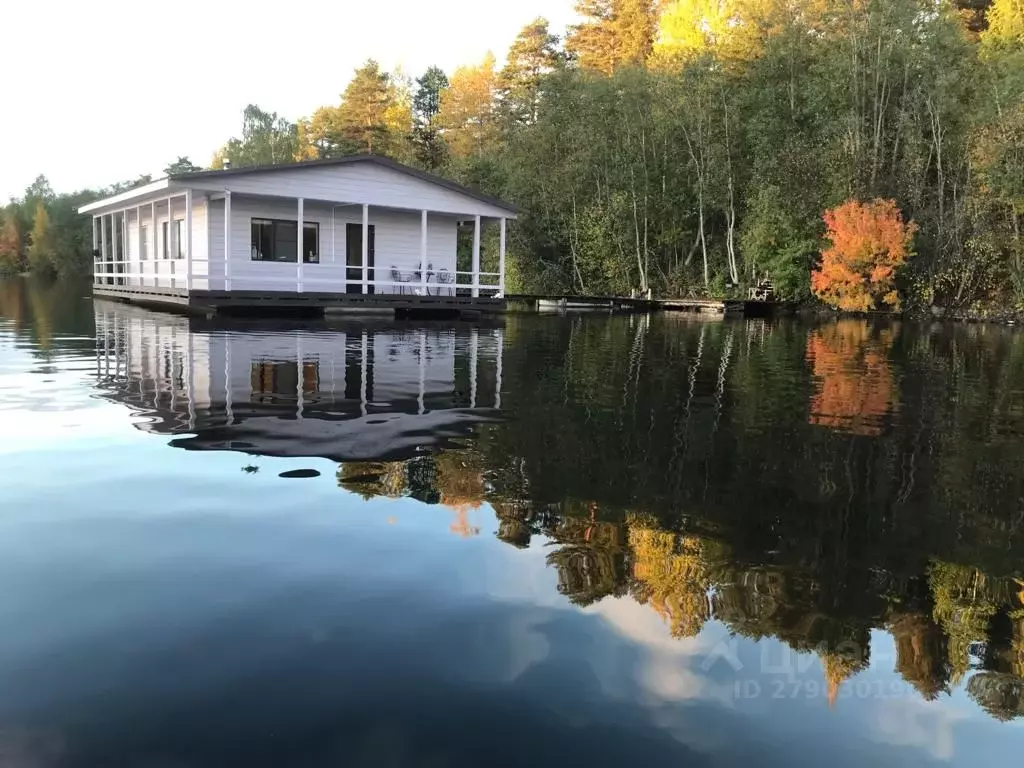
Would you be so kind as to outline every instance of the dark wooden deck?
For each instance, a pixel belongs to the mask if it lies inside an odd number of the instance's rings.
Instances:
[[[502,298],[459,296],[426,296],[395,294],[352,294],[340,293],[234,290],[230,291],[201,290],[177,288],[98,285],[92,286],[95,296],[143,305],[158,306],[201,314],[237,311],[264,310],[271,314],[276,310],[283,312],[308,311],[312,313],[331,311],[390,311],[413,314],[425,313],[450,314],[505,312],[506,301]]]

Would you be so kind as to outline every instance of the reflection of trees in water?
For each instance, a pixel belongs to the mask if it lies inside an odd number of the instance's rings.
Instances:
[[[1024,373],[1024,337],[959,328],[951,336],[876,328],[861,320],[803,331],[797,327],[756,322],[707,324],[674,317],[642,323],[607,323],[578,318],[530,332],[529,321],[511,317],[506,331],[504,405],[515,417],[480,429],[464,448],[406,462],[402,494],[471,511],[487,500],[498,517],[498,538],[520,548],[543,542],[562,593],[576,605],[629,594],[661,614],[673,636],[692,636],[713,619],[745,638],[775,638],[822,661],[823,689],[832,697],[869,662],[871,629],[884,627],[895,639],[897,672],[927,700],[964,684],[972,665],[1004,676],[1001,691],[1024,671],[1024,636],[1019,584],[1002,576],[1020,567],[1012,552],[1024,550],[1024,521],[1018,499],[1024,498],[1024,406],[1005,394]],[[394,496],[403,485],[378,468],[376,492]]]
[[[339,485],[349,491],[357,494],[366,500],[379,496],[390,498],[398,498],[407,494],[409,487],[407,462],[394,461],[390,462],[346,462],[339,467],[337,475]]]
[[[479,463],[479,457],[471,451],[453,451],[443,452],[435,456],[436,480],[440,504],[452,510],[456,515],[456,520],[450,527],[452,532],[464,537],[479,535],[480,528],[469,521],[469,513],[479,508],[484,500],[484,487],[483,470]]]
[[[827,698],[830,706],[834,706],[842,684],[868,666],[867,646],[850,642],[842,644],[837,648],[823,651],[820,655],[826,686]]]
[[[969,668],[972,643],[983,642],[988,635],[989,623],[998,610],[988,577],[976,569],[944,562],[934,562],[928,572],[933,598],[933,617],[947,636],[950,673],[952,684],[958,684]]]
[[[925,700],[932,700],[949,690],[948,640],[944,632],[926,615],[897,613],[890,617],[886,627],[894,639],[896,651],[896,670]]]
[[[62,346],[91,350],[92,346],[88,338],[95,330],[93,309],[87,298],[91,290],[89,283],[74,280],[60,281],[32,277],[28,278],[0,278],[0,316],[12,324],[14,328],[31,334],[41,353],[45,355],[52,347],[55,333],[67,337],[79,337],[61,339]]]
[[[984,710],[997,719],[1008,720],[1024,715],[1024,680],[1018,677],[994,672],[982,672],[972,676],[967,683],[967,692]]]
[[[882,430],[882,420],[893,408],[894,386],[889,357],[894,335],[892,330],[886,329],[874,333],[866,320],[843,319],[833,324],[816,328],[807,335],[806,355],[816,382],[815,392],[810,403],[809,423],[861,435],[879,435]]]
[[[450,527],[453,532],[465,537],[479,534],[480,528],[469,520],[469,514],[480,507],[484,501],[484,478],[478,455],[472,452],[455,450],[405,461],[375,462],[345,462],[338,468],[337,479],[340,486],[366,500],[376,497],[397,498],[408,496],[428,504],[439,504],[453,511],[457,517]]]
[[[648,604],[668,623],[672,635],[678,637],[695,637],[710,617],[709,591],[711,582],[706,554],[707,542],[695,536],[680,536],[657,529],[653,522],[634,519],[629,526],[628,538],[634,583],[632,593],[639,602]]]
[[[627,589],[626,568],[626,546],[621,525],[597,521],[593,514],[578,517],[570,515],[549,518],[549,524],[543,532],[556,547],[547,557],[547,563],[556,569],[558,576],[558,590],[577,605],[588,605],[608,596],[624,595]]]

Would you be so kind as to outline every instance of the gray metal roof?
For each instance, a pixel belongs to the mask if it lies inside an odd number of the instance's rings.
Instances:
[[[314,160],[284,164],[256,166],[173,174],[169,175],[168,179],[176,181],[237,176],[245,174],[260,173],[316,167],[345,165],[363,162],[373,163],[448,189],[475,199],[515,213],[520,212],[517,207],[509,203],[439,176],[408,166],[383,156],[368,154],[360,154],[328,159]]]

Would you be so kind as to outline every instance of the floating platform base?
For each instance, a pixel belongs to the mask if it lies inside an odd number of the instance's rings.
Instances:
[[[188,290],[181,288],[93,285],[94,296],[198,314],[300,313],[304,314],[390,312],[403,316],[456,316],[475,313],[498,313],[506,311],[506,302],[503,298],[459,296],[428,296],[393,294],[355,294],[318,292],[256,291],[236,290],[232,291]]]

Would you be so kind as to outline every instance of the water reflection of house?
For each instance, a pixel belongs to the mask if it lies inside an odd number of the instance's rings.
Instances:
[[[319,456],[340,461],[365,458],[400,458],[414,454],[417,448],[463,436],[473,423],[495,418],[501,406],[502,330],[465,325],[403,326],[392,323],[353,323],[202,330],[193,320],[114,303],[96,301],[97,387],[107,396],[125,404],[147,417],[138,428],[162,434],[178,435],[171,444],[188,449],[234,450],[276,456]]]

